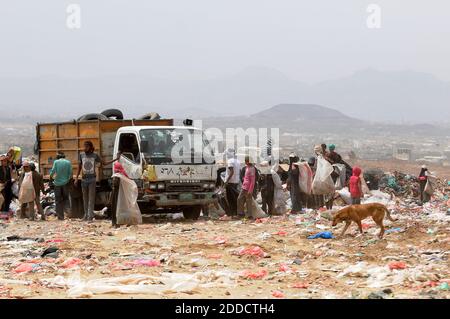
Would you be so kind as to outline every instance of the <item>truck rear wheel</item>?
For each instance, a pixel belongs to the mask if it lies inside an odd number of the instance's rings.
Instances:
[[[183,215],[185,219],[192,220],[197,220],[200,216],[201,210],[201,206],[189,206],[191,207],[187,207],[183,208]]]

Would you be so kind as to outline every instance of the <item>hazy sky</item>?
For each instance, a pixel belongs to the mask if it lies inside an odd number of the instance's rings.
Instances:
[[[112,74],[143,74],[174,79],[199,79],[237,72],[248,66],[263,66],[275,68],[295,79],[312,82],[348,75],[358,70],[370,67],[385,70],[408,69],[432,73],[444,80],[450,81],[450,0],[339,0],[308,0],[130,0],[22,0],[18,1],[0,0],[0,76],[39,76],[51,74],[71,77]],[[71,30],[66,27],[66,6],[77,2],[81,8],[81,29]],[[371,2],[381,6],[381,29],[370,29],[366,27],[367,7]]]

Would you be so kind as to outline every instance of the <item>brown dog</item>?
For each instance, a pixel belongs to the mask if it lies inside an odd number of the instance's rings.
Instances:
[[[390,221],[397,221],[391,217],[388,209],[384,205],[377,203],[369,203],[371,204],[353,205],[349,206],[342,209],[337,212],[333,218],[332,226],[335,226],[339,223],[345,221],[345,226],[341,234],[342,237],[347,230],[353,220],[357,224],[361,233],[363,232],[361,221],[370,216],[380,228],[379,238],[382,238],[384,234],[384,228],[383,221],[385,214]]]

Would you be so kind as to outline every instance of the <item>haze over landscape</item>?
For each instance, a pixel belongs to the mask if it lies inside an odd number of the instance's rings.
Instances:
[[[371,29],[366,26],[368,2],[352,0],[337,2],[323,1],[305,2],[286,0],[281,2],[269,1],[228,1],[214,4],[205,0],[163,2],[159,1],[77,1],[81,9],[81,28],[73,30],[66,27],[68,1],[57,2],[44,0],[9,3],[0,10],[0,35],[4,44],[0,54],[0,106],[3,118],[26,116],[36,118],[71,118],[112,107],[120,107],[129,116],[137,116],[154,110],[167,117],[189,117],[200,118],[220,116],[250,115],[280,104],[316,104],[335,109],[348,116],[372,122],[391,123],[446,123],[450,113],[450,42],[444,40],[450,35],[449,2],[435,0],[432,6],[424,7],[421,1],[378,1],[381,11],[381,29]]]

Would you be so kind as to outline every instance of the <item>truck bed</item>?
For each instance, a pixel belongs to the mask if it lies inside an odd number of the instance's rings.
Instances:
[[[37,145],[39,160],[39,168],[45,179],[49,179],[50,171],[54,161],[58,152],[64,152],[66,158],[72,162],[75,174],[78,164],[78,158],[83,149],[84,142],[90,140],[94,145],[97,153],[105,160],[111,160],[113,155],[113,150],[116,134],[118,129],[125,126],[173,126],[173,119],[145,120],[129,120],[100,120],[47,123],[38,123],[36,129]],[[98,180],[110,177],[113,170],[110,165],[97,172]]]

